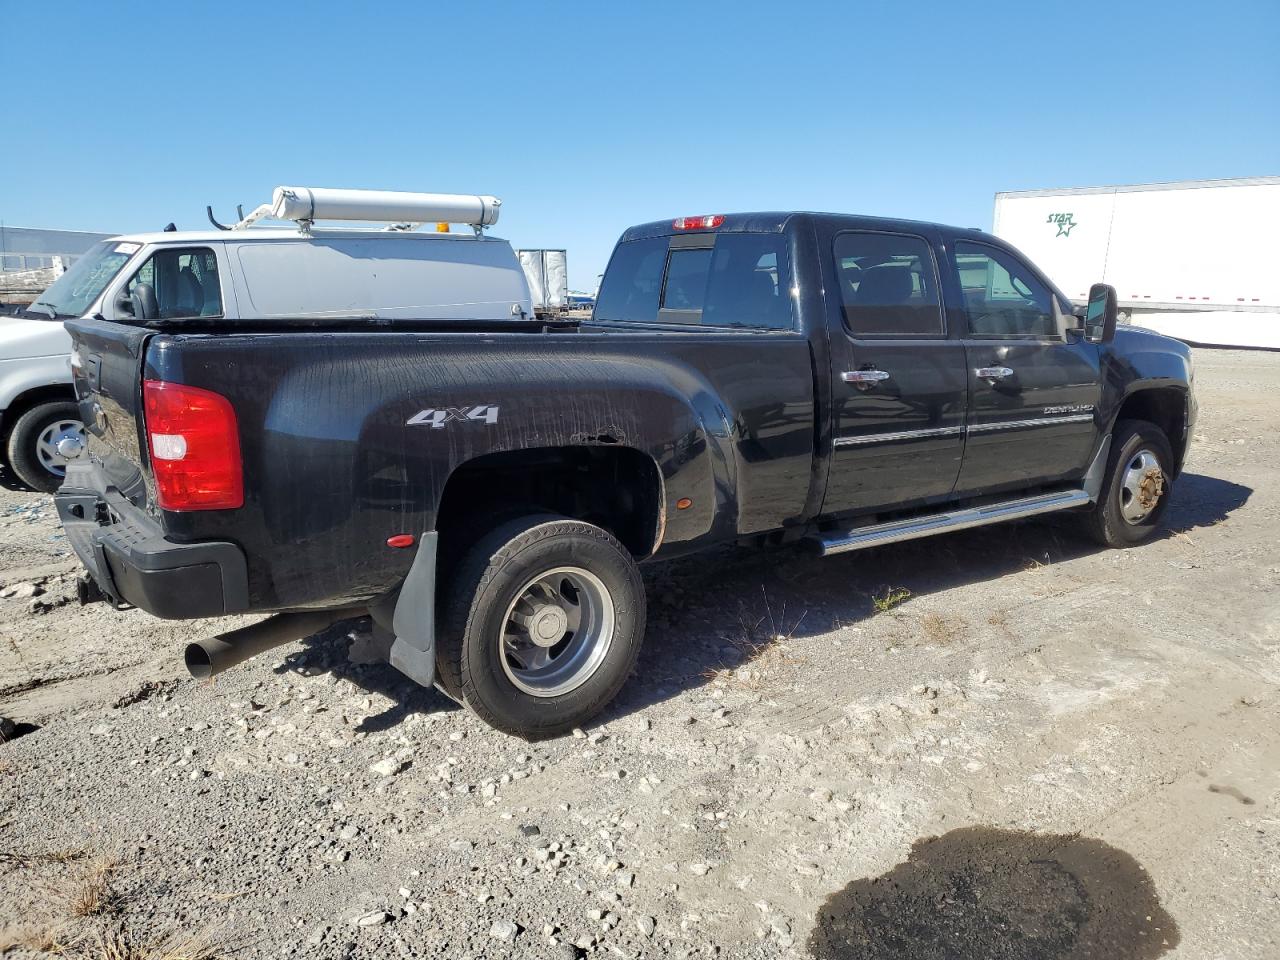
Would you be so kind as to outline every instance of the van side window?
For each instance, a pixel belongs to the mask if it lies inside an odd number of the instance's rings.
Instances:
[[[835,238],[834,251],[846,326],[854,337],[868,336],[881,337],[942,336],[945,331],[932,252],[926,240],[919,236],[880,233],[844,233]]]
[[[159,319],[176,319],[221,316],[223,312],[216,256],[209,248],[174,248],[158,250],[146,260],[126,285],[128,293],[132,296],[142,284],[149,286],[154,295]]]
[[[649,322],[656,321],[669,240],[667,236],[623,242],[618,244],[607,267],[598,296],[594,317],[603,320]]]
[[[996,248],[965,241],[955,243],[955,261],[966,310],[970,335],[983,338],[1059,338],[1059,333],[1050,291],[1016,258]]]

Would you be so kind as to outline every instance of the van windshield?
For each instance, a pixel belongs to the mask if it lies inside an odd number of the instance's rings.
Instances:
[[[32,304],[29,314],[58,320],[81,317],[120,269],[139,248],[139,244],[111,240],[98,243],[83,255]]]

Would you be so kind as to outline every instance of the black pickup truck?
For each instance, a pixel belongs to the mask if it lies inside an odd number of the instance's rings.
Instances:
[[[56,502],[71,541],[91,576],[81,581],[82,601],[105,599],[173,619],[274,611],[265,622],[187,648],[187,665],[201,677],[339,619],[367,614],[394,637],[390,662],[421,684],[435,683],[497,728],[528,737],[555,735],[585,721],[614,697],[633,667],[644,632],[646,599],[637,564],[726,542],[805,542],[824,555],[1055,511],[1077,510],[1083,528],[1107,546],[1136,545],[1155,533],[1184,460],[1196,410],[1190,352],[1184,344],[1115,323],[1115,291],[1099,284],[1081,311],[1012,247],[982,232],[917,222],[812,213],[756,213],[659,221],[627,230],[613,253],[592,319],[567,323],[281,318],[70,322],[76,391],[89,436],[88,457],[72,462]]]

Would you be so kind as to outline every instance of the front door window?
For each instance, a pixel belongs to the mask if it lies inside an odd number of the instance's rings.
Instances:
[[[171,248],[158,250],[145,261],[127,285],[127,293],[133,297],[141,292],[148,301],[153,296],[158,319],[183,319],[221,316],[223,312],[216,257],[212,249],[204,248]]]
[[[960,241],[955,244],[955,258],[971,336],[985,338],[1058,338],[1059,332],[1051,292],[1015,258],[1003,251],[981,244]]]

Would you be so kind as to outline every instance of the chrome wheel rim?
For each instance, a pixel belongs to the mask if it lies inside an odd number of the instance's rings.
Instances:
[[[83,424],[77,420],[58,420],[49,424],[41,431],[36,440],[36,455],[41,465],[50,473],[64,478],[68,461],[78,456],[84,445],[85,439]],[[75,451],[69,455],[63,451]]]
[[[1142,522],[1156,509],[1164,492],[1165,483],[1163,471],[1155,454],[1144,448],[1133,455],[1128,462],[1122,475],[1119,493],[1121,515],[1127,523],[1136,525]]]
[[[516,594],[504,615],[498,653],[506,677],[522,692],[539,697],[559,697],[581,686],[596,673],[608,652],[615,633],[614,605],[609,591],[597,576],[580,567],[558,567],[531,578]]]

